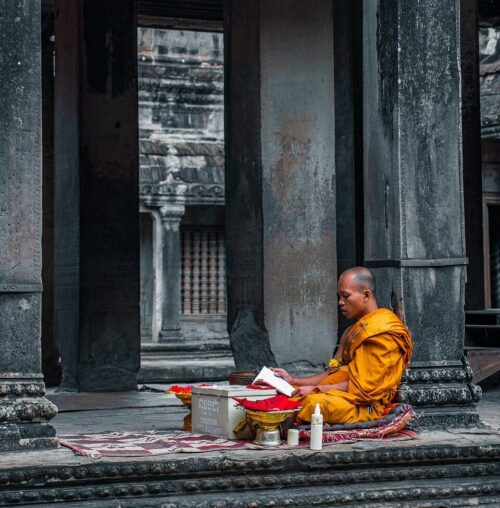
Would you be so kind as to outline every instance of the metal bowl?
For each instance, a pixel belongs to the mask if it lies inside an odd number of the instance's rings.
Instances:
[[[281,424],[289,417],[302,408],[297,408],[292,410],[268,411],[257,411],[244,409],[248,419],[253,423],[257,424],[255,432],[255,436],[254,443],[263,446],[277,446],[281,445],[280,431],[277,427]]]

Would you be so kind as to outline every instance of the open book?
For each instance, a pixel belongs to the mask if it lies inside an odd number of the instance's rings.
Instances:
[[[290,384],[282,378],[276,375],[273,371],[268,368],[264,366],[254,380],[252,384],[264,383],[273,387],[279,392],[289,397],[290,397],[295,390],[295,388]]]

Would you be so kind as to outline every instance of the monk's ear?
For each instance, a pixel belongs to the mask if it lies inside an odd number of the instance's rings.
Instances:
[[[370,299],[372,295],[371,290],[367,289],[366,288],[363,292],[364,295],[367,300],[369,300]]]

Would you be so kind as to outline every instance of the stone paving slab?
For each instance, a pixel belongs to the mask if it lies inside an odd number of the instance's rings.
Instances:
[[[47,398],[57,405],[59,412],[98,410],[108,410],[128,408],[155,407],[165,407],[179,405],[174,395],[163,393],[157,393],[145,391],[109,393],[88,393],[56,392],[50,389],[47,394]],[[168,389],[168,385],[163,389]]]

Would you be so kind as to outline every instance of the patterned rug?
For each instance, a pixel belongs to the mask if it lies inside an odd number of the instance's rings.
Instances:
[[[185,452],[194,453],[236,449],[256,449],[260,447],[247,440],[227,440],[215,436],[184,432],[162,432],[153,431],[144,433],[130,432],[110,432],[98,434],[82,434],[64,435],[59,438],[59,444],[69,448],[79,455],[88,456],[96,458],[103,456],[109,457],[130,456],[146,456]]]
[[[95,458],[104,457],[150,456],[175,453],[196,453],[223,450],[246,449],[270,449],[256,444],[249,440],[228,440],[214,436],[179,431],[171,432],[152,431],[143,433],[131,432],[109,432],[98,434],[82,434],[62,435],[59,439],[60,444],[73,450],[76,454]],[[363,439],[386,440],[406,440],[415,438],[416,433],[405,427],[416,417],[412,406],[399,404],[390,411],[388,415],[381,419],[363,423],[340,425],[324,425],[323,444],[327,446],[340,442],[347,443]],[[299,426],[299,432],[300,440],[298,448],[309,448],[310,426]],[[289,449],[298,447],[290,447],[284,442],[278,449]]]

